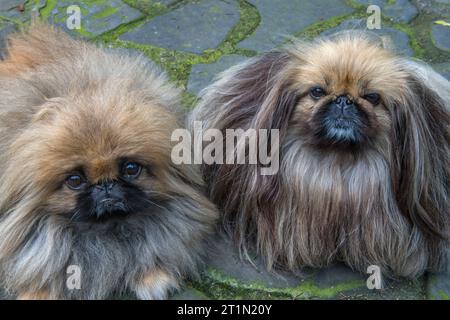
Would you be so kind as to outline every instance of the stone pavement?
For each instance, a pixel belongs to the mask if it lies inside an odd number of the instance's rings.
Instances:
[[[390,37],[399,53],[424,60],[450,80],[450,0],[262,0],[27,0],[0,0],[0,57],[3,50],[7,34],[27,23],[32,15],[39,13],[41,17],[66,29],[67,6],[78,5],[82,11],[81,30],[68,30],[73,35],[99,43],[107,47],[142,53],[165,69],[173,80],[184,89],[183,103],[186,108],[192,107],[199,92],[214,79],[217,74],[229,67],[257,54],[287,43],[293,37],[307,39],[347,28],[365,28],[367,5],[374,4],[381,8],[382,20],[380,34]],[[257,258],[253,265],[239,260],[237,253],[227,241],[219,241],[216,257],[212,257],[200,280],[188,283],[184,290],[172,297],[176,299],[257,299],[261,298],[282,299],[450,299],[450,274],[427,275],[415,281],[387,281],[382,290],[367,290],[366,285],[366,275],[356,273],[341,264],[322,270],[306,270],[295,276],[281,273],[275,274],[266,272]]]

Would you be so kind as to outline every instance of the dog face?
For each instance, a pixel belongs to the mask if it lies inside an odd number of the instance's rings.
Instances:
[[[304,54],[300,54],[293,49],[294,56],[293,65],[291,69],[293,81],[292,90],[298,92],[300,97],[298,104],[295,108],[291,122],[300,127],[302,138],[320,147],[345,148],[346,146],[359,147],[370,145],[382,136],[388,136],[391,129],[390,102],[399,99],[399,93],[405,88],[407,75],[396,65],[394,57],[386,51],[374,45],[369,45],[360,39],[352,42],[347,41],[325,42],[313,47]]]
[[[137,100],[134,96],[125,93],[119,98],[109,98],[106,92],[93,91],[91,95],[80,97],[74,100],[64,99],[57,99],[47,102],[47,106],[35,117],[33,135],[40,138],[34,141],[36,151],[36,183],[52,191],[45,206],[49,212],[65,216],[74,220],[99,220],[112,216],[119,216],[136,213],[155,205],[169,190],[166,180],[170,158],[170,133],[177,125],[177,119],[155,103]]]

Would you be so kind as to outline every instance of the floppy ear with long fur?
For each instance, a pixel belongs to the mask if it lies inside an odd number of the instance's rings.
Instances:
[[[449,173],[450,165],[449,160],[450,142],[449,125],[450,127],[449,98],[450,89],[447,81],[441,86],[439,81],[428,81],[421,77],[421,65],[409,72],[408,89],[401,101],[397,102],[393,109],[392,119],[393,123],[392,137],[393,157],[393,185],[399,207],[402,213],[407,216],[411,223],[417,226],[429,240],[430,264],[430,269],[437,269],[446,262],[445,247],[448,243],[450,221],[449,200]],[[427,72],[429,77],[441,77],[433,72]],[[435,88],[427,87],[434,84]]]
[[[251,60],[224,73],[220,76],[218,81],[204,91],[202,99],[192,115],[192,120],[203,121],[204,128],[213,128],[221,130],[225,133],[225,129],[238,128],[245,130],[249,128],[256,129],[279,129],[279,135],[280,145],[286,132],[290,116],[298,100],[298,94],[291,89],[289,74],[287,66],[290,60],[289,54],[285,52],[272,52]],[[246,237],[254,232],[258,232],[258,241],[269,241],[267,236],[271,229],[274,209],[272,207],[278,191],[278,175],[259,175],[259,165],[225,165],[217,165],[205,166],[203,170],[206,180],[210,186],[210,195],[217,203],[222,205],[225,221],[236,226],[233,237],[245,252],[247,241]],[[251,181],[251,184],[244,184],[239,181]],[[258,220],[258,229],[254,228],[256,224],[254,219]],[[270,246],[259,245],[259,248],[269,248]],[[271,253],[263,256],[272,256]]]

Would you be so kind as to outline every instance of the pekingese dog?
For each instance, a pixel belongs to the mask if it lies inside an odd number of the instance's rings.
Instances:
[[[209,185],[210,196],[222,209],[226,228],[244,253],[251,248],[256,249],[265,260],[268,268],[277,267],[295,271],[304,266],[323,267],[335,261],[343,261],[352,268],[365,272],[369,265],[377,265],[389,277],[417,277],[427,270],[437,271],[446,268],[449,243],[449,164],[450,83],[425,65],[396,55],[386,47],[383,40],[369,33],[349,31],[308,43],[296,43],[285,49],[254,58],[221,74],[216,82],[203,91],[201,101],[191,116],[190,122],[202,120],[202,129],[215,128],[223,131],[230,128],[279,129],[279,172],[273,175],[259,174],[263,165],[221,164],[203,165],[203,173]]]
[[[177,108],[179,91],[169,84],[165,76],[144,58],[113,53],[74,39],[43,24],[36,23],[29,31],[10,37],[8,57],[0,65],[0,262],[2,284],[21,299],[104,299],[131,290],[139,299],[162,299],[179,286],[185,277],[195,275],[197,266],[202,258],[206,239],[213,230],[218,214],[214,206],[202,193],[201,174],[192,167],[174,165],[171,160],[171,132],[182,126],[182,115]]]

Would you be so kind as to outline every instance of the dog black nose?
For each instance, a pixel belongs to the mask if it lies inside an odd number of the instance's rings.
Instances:
[[[338,107],[339,108],[343,111],[346,109],[353,107],[354,105],[353,101],[350,99],[345,95],[340,95],[342,96],[338,96],[333,102],[334,106]]]
[[[115,198],[119,198],[119,199],[123,197],[123,193],[122,189],[119,184],[114,181],[110,181],[101,183],[95,185],[92,193],[93,193],[94,198],[98,197],[99,198],[110,197]]]
[[[92,193],[92,197],[94,201],[95,207],[95,211],[98,218],[106,214],[116,212],[122,212],[126,211],[125,200],[125,196],[123,191],[119,184],[115,182],[111,181],[98,184],[93,188]]]

